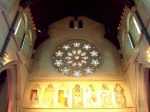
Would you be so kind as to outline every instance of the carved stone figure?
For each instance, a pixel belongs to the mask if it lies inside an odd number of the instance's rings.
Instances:
[[[127,105],[126,104],[126,100],[124,90],[121,86],[120,84],[116,84],[115,88],[114,89],[116,101],[116,104],[120,107],[126,107]]]
[[[111,92],[106,84],[104,84],[102,85],[101,96],[101,101],[102,107],[112,107],[113,105],[112,101],[112,97]]]
[[[54,89],[52,84],[49,84],[47,88],[45,89],[44,96],[43,107],[53,107],[54,100],[55,94],[55,89]]]

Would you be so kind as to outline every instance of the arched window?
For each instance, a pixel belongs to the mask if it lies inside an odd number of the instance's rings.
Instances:
[[[20,18],[19,22],[15,31],[16,42],[17,41],[18,42],[18,46],[22,45],[21,44],[22,39],[24,35],[25,29],[25,23],[24,18]]]
[[[72,19],[70,22],[70,26],[68,27],[73,28],[74,28],[74,21]]]
[[[21,17],[18,23],[14,34],[16,35],[20,26],[22,19]]]
[[[20,19],[17,25],[15,32],[15,36],[18,43],[18,47],[19,45],[21,49],[24,56],[27,62],[28,58],[28,57],[31,51],[30,49],[32,44],[32,33],[29,29],[28,31],[27,28],[28,24],[27,17],[24,13],[23,15]]]
[[[25,35],[25,33],[27,29],[27,25],[28,23],[27,22],[27,18],[25,14],[23,14],[23,15],[20,19],[16,27],[15,31],[14,35],[15,33],[16,41],[18,42],[18,46],[23,46],[21,45]]]
[[[136,46],[136,45],[139,40],[140,34],[141,32],[137,22],[135,18],[132,14],[128,14],[127,23],[127,28],[129,32],[129,36],[130,36],[132,43],[133,41],[134,46]]]
[[[79,20],[78,25],[79,28],[83,28],[83,24],[82,20]]]

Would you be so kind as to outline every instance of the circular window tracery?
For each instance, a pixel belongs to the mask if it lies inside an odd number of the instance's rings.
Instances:
[[[70,76],[71,75],[76,77],[88,75],[92,74],[97,70],[101,63],[101,58],[102,60],[101,54],[98,48],[92,43],[88,41],[80,39],[76,40],[70,40],[63,42],[56,47],[53,52],[53,63],[56,69],[62,74]]]

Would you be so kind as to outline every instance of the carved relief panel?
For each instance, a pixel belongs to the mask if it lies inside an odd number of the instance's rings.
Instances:
[[[113,82],[112,84],[108,83],[98,82],[97,83],[85,81],[86,82],[83,82],[76,84],[76,82],[51,82],[49,85],[48,83],[42,84],[42,82],[39,82],[37,85],[36,83],[30,86],[32,88],[27,92],[28,96],[29,96],[27,101],[25,101],[27,105],[25,106],[28,108],[126,108],[128,107],[127,102],[127,96],[129,101],[130,95],[126,96],[126,91],[128,95],[129,93],[130,92],[126,89],[125,91],[123,84],[121,83],[115,83]]]

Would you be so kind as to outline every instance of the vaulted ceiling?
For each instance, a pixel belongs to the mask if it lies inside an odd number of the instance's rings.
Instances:
[[[47,35],[45,30],[49,27],[47,26],[55,22],[68,16],[72,16],[77,20],[79,16],[84,16],[94,20],[104,25],[106,30],[105,38],[106,38],[116,45],[117,48],[119,48],[118,40],[117,39],[117,35],[118,29],[120,25],[121,17],[124,11],[125,6],[128,6],[126,7],[130,8],[135,5],[133,1],[131,0],[22,0],[20,3],[20,5],[24,8],[28,7],[30,8],[30,12],[34,22],[35,26],[37,29],[43,31],[41,32],[37,32],[37,36],[38,38],[35,43],[35,48],[37,48],[39,44],[47,38],[48,38],[48,35]]]

